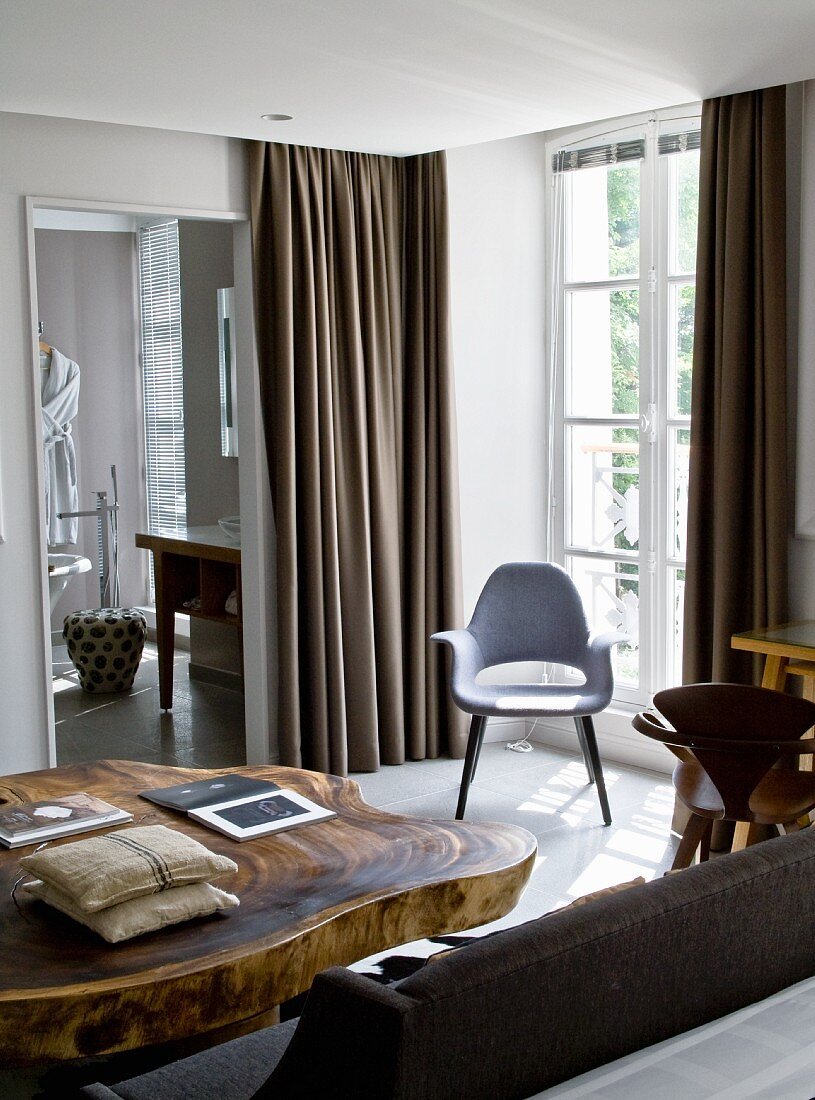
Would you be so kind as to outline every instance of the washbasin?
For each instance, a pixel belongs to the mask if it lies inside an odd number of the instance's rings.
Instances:
[[[240,516],[231,516],[229,517],[223,517],[218,519],[218,524],[226,536],[231,540],[236,542],[240,542],[241,534],[241,529]]]

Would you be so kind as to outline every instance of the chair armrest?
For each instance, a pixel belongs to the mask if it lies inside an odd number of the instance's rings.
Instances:
[[[467,628],[436,633],[429,637],[431,641],[444,643],[452,650],[452,668],[451,681],[452,685],[472,681],[485,666],[483,655],[476,639]]]
[[[615,645],[629,641],[629,636],[623,632],[615,631],[609,631],[589,635],[587,646],[593,652],[599,652],[610,651]]]
[[[586,644],[585,657],[580,667],[586,679],[587,684],[591,684],[595,690],[603,691],[610,701],[613,690],[613,674],[611,658],[611,651],[614,645],[627,640],[628,636],[620,632],[614,631],[590,635]]]
[[[792,755],[804,755],[815,754],[815,736],[794,741],[782,743],[782,747],[781,756]]]

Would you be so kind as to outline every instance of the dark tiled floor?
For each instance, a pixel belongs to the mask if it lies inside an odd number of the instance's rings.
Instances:
[[[82,691],[64,646],[54,646],[54,698],[57,763],[66,764],[104,758],[129,759],[162,764],[195,767],[225,767],[245,764],[244,703],[242,694],[188,679],[188,654],[178,653],[175,662],[173,709],[165,714],[159,707],[157,654],[154,645],[147,644],[132,691],[122,695],[92,695]]]

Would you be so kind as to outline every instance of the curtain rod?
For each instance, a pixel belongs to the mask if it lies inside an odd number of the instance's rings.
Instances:
[[[627,125],[604,131],[595,136],[599,139],[617,133],[629,131],[636,128],[636,124],[632,125]],[[667,122],[700,119],[700,114],[682,116],[670,116],[659,121]],[[575,145],[583,144],[586,141],[594,139],[585,137],[560,146],[561,150],[569,148]]]

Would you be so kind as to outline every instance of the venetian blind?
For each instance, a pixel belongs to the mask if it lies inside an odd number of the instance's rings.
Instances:
[[[664,155],[699,150],[701,142],[701,131],[697,129],[678,133],[670,133],[660,134],[658,141],[658,151],[660,155]]]
[[[144,420],[148,529],[154,533],[172,533],[186,527],[186,503],[180,279],[179,262],[178,222],[174,221],[140,228],[138,238]],[[150,597],[154,600],[154,580],[151,560],[150,579]]]
[[[558,173],[605,165],[610,166],[627,161],[644,159],[645,153],[645,140],[640,138],[577,149],[562,149],[553,154],[552,161],[553,172]]]

